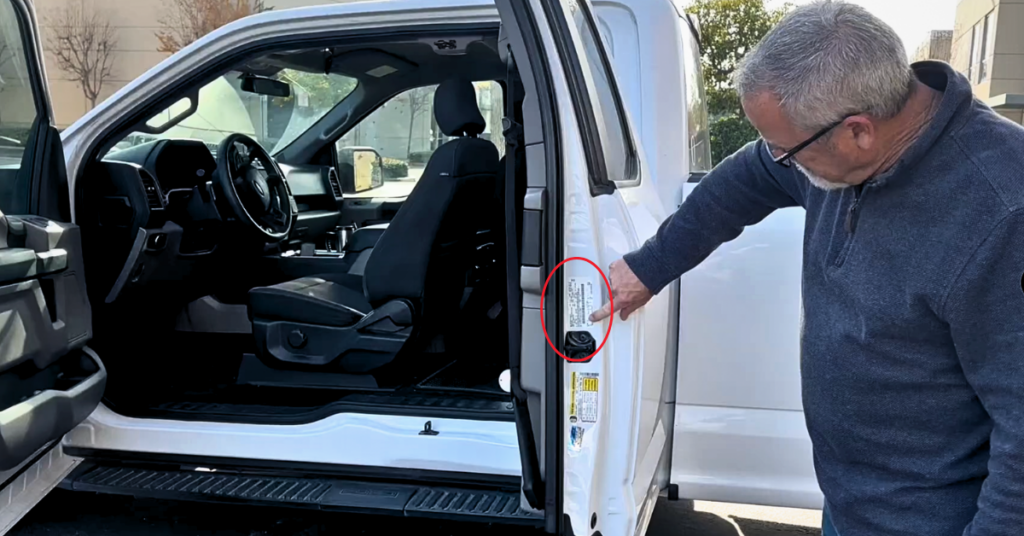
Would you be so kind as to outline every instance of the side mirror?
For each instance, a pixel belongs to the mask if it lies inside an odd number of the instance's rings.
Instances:
[[[284,82],[272,79],[248,75],[243,77],[240,86],[242,91],[255,94],[276,97],[289,97],[291,94],[290,85]]]
[[[355,150],[353,153],[354,180],[356,192],[360,192],[372,189],[377,188],[383,185],[383,174],[382,157],[374,150]]]
[[[339,173],[343,193],[360,193],[383,186],[384,181],[383,174],[384,170],[383,159],[377,151],[370,147],[346,147],[338,149]]]

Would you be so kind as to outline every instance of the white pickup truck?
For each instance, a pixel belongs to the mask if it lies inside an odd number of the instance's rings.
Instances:
[[[54,488],[199,501],[224,501],[531,525],[554,534],[643,535],[658,496],[808,508],[821,508],[801,406],[798,351],[802,212],[782,209],[722,248],[633,316],[592,325],[585,318],[608,297],[601,269],[642,244],[710,169],[708,122],[699,64],[699,24],[677,0],[398,0],[277,9],[228,24],[175,54],[117,92],[61,134],[53,126],[35,18],[27,0],[0,0],[1,37],[18,58],[1,68],[0,128],[25,146],[0,173],[0,307],[0,534]]]

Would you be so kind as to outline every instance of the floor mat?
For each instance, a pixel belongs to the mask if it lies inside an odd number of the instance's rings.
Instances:
[[[464,358],[455,361],[418,384],[418,389],[435,389],[453,391],[494,394],[508,394],[499,386],[499,375],[505,369],[491,364],[480,364],[479,361]]]

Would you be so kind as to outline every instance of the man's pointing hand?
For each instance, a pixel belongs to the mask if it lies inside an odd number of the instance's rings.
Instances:
[[[609,271],[609,283],[612,300],[601,308],[590,315],[590,322],[599,322],[609,317],[615,312],[620,311],[620,318],[625,321],[635,311],[650,301],[653,295],[647,288],[636,276],[626,263],[620,259],[611,264]],[[612,311],[612,303],[614,303],[615,311]]]

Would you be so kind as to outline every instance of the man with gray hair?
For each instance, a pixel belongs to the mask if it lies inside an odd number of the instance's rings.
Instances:
[[[616,311],[608,304],[590,317],[597,322],[618,311],[624,320],[670,283],[778,208],[800,206],[806,209],[802,291],[804,322],[801,338],[803,400],[819,483],[825,497],[824,536],[987,536],[1024,534],[1024,131],[974,98],[970,82],[946,63],[926,61],[909,65],[904,47],[892,29],[860,7],[835,1],[820,1],[795,9],[748,55],[734,77],[745,112],[761,136],[713,169],[649,242],[610,266],[610,283]]]

